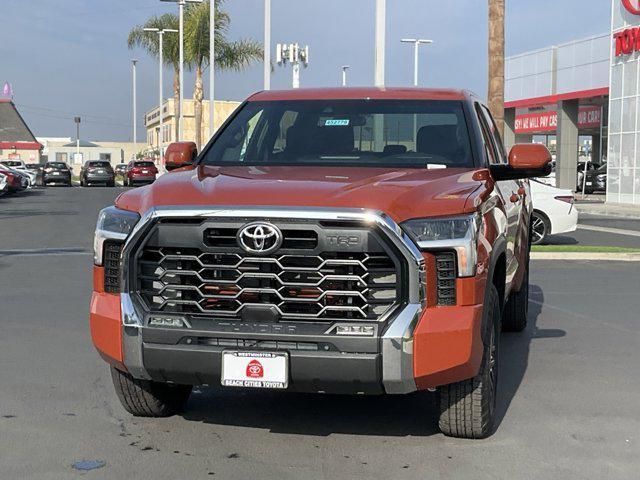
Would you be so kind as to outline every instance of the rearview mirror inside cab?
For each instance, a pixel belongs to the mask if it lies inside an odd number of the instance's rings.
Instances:
[[[551,163],[552,158],[550,153],[546,146],[539,144],[517,144],[512,147],[508,159],[508,164],[499,164],[490,166],[490,170],[492,175],[495,180],[508,180],[529,178],[542,177],[549,175],[551,172]]]
[[[169,171],[182,167],[194,164],[197,154],[197,145],[193,142],[174,142],[169,145],[166,150],[164,156],[164,162],[166,170]]]

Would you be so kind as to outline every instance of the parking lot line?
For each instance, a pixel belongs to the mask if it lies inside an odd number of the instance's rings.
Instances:
[[[623,229],[604,227],[588,225],[579,224],[577,228],[579,229],[606,233],[629,236],[640,237],[640,231],[627,230]]]

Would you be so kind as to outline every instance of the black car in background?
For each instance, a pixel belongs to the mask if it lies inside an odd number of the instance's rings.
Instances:
[[[80,182],[81,186],[89,186],[93,184],[103,184],[110,187],[115,186],[115,172],[109,161],[87,161],[82,167],[80,173]]]
[[[596,191],[606,191],[607,185],[607,164],[605,163],[597,168],[592,170],[588,170],[585,182],[585,193],[588,194],[594,193]]]
[[[72,181],[71,179],[72,175],[68,165],[64,162],[47,162],[42,169],[42,185],[45,186],[53,184],[60,184],[68,186],[72,186]]]

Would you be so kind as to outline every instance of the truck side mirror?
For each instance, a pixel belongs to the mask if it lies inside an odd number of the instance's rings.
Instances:
[[[170,171],[182,167],[194,164],[198,153],[196,144],[193,142],[174,142],[169,145],[165,151],[164,158],[164,164],[167,171]]]
[[[546,146],[539,144],[517,144],[512,147],[508,159],[508,164],[502,164],[490,165],[491,176],[496,180],[509,180],[542,177],[549,175],[551,172],[551,155]]]

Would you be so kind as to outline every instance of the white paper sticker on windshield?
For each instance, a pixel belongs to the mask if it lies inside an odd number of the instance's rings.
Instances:
[[[427,164],[427,169],[446,169],[447,167],[446,165],[440,164]]]
[[[324,124],[326,126],[348,126],[350,122],[349,119],[327,119]]]

